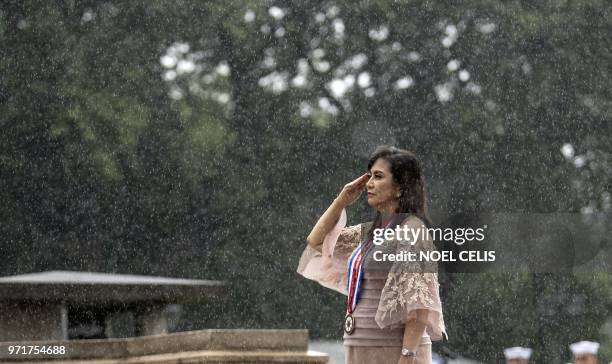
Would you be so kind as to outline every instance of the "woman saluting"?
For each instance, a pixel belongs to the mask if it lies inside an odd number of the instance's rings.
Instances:
[[[367,173],[347,184],[314,226],[307,239],[308,244],[302,254],[297,272],[306,277],[347,296],[344,336],[346,364],[424,364],[431,363],[431,340],[439,340],[446,335],[439,293],[437,266],[433,263],[407,259],[397,260],[388,256],[418,257],[418,251],[435,249],[426,228],[430,222],[426,208],[424,180],[420,162],[413,153],[392,147],[380,146],[370,156]],[[374,222],[346,227],[346,207],[351,204],[360,196],[364,189],[368,191],[368,205],[377,211]],[[407,235],[394,234],[393,238],[374,244],[375,228],[408,229],[416,233]]]

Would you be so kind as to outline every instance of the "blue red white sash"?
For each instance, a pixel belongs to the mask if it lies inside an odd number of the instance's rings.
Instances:
[[[368,240],[367,242],[362,241],[358,247],[352,253],[348,261],[348,271],[347,284],[348,288],[347,307],[347,314],[352,314],[356,306],[359,299],[361,288],[361,284],[363,276],[363,262],[368,251],[372,244],[372,240]],[[385,228],[392,224],[395,219],[391,218]]]

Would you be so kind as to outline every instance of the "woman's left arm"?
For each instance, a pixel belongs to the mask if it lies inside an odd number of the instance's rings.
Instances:
[[[381,329],[398,323],[404,323],[403,348],[415,352],[419,346],[425,329],[430,336],[432,341],[439,340],[446,336],[439,291],[436,262],[419,260],[413,261],[409,259],[396,260],[389,269],[384,287],[381,292],[381,296],[375,318],[376,322]],[[400,253],[404,256],[434,251],[435,247],[429,233],[424,234],[416,234],[416,242],[400,240],[394,240],[388,250],[395,253]],[[427,228],[423,222],[416,217],[409,219],[402,224],[411,229]],[[401,356],[398,364],[416,364],[414,358]]]
[[[405,323],[403,338],[403,342],[402,349],[407,349],[412,352],[416,353],[423,334],[425,330],[426,326],[426,320],[427,314],[426,310],[417,310],[417,318],[409,321]],[[415,364],[416,356],[410,357],[401,356],[398,364]]]

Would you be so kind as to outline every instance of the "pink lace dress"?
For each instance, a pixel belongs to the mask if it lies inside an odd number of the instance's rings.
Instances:
[[[419,239],[413,244],[393,239],[372,248],[365,257],[363,265],[364,272],[360,297],[353,315],[355,319],[355,331],[351,334],[344,333],[346,364],[385,363],[396,364],[400,358],[405,322],[416,318],[416,310],[426,310],[426,330],[419,344],[416,364],[431,364],[431,340],[440,340],[446,334],[439,294],[439,289],[436,266],[417,262],[399,261],[380,261],[381,254],[390,253],[410,252],[420,249],[434,249],[431,239]],[[317,282],[344,295],[348,295],[347,278],[347,266],[349,257],[373,224],[367,223],[346,227],[346,213],[344,209],[335,227],[325,237],[321,253],[307,245],[301,256],[297,272],[306,278]],[[403,223],[410,228],[425,228],[420,219],[412,216]],[[378,250],[378,259],[374,259]]]

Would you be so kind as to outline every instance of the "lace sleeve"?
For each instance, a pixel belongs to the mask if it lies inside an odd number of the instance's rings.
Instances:
[[[359,245],[361,234],[361,226],[357,225],[346,227],[346,211],[343,209],[340,217],[337,223],[331,231],[325,236],[322,248],[322,252],[317,251],[309,245],[303,250],[298,267],[297,272],[306,278],[317,282],[323,286],[334,290],[348,296],[347,279],[347,261],[354,249]]]
[[[439,293],[439,287],[436,263],[417,261],[396,261],[391,265],[375,316],[375,320],[381,328],[400,322],[404,323],[416,318],[426,324],[426,329],[432,340],[440,340],[446,333]],[[409,241],[391,241],[395,246],[395,253],[416,253],[418,257],[419,251],[434,250],[433,242],[427,233],[425,225],[417,218],[412,216],[404,223],[410,229],[422,229],[423,233],[412,246]],[[422,310],[417,317],[417,310]]]

